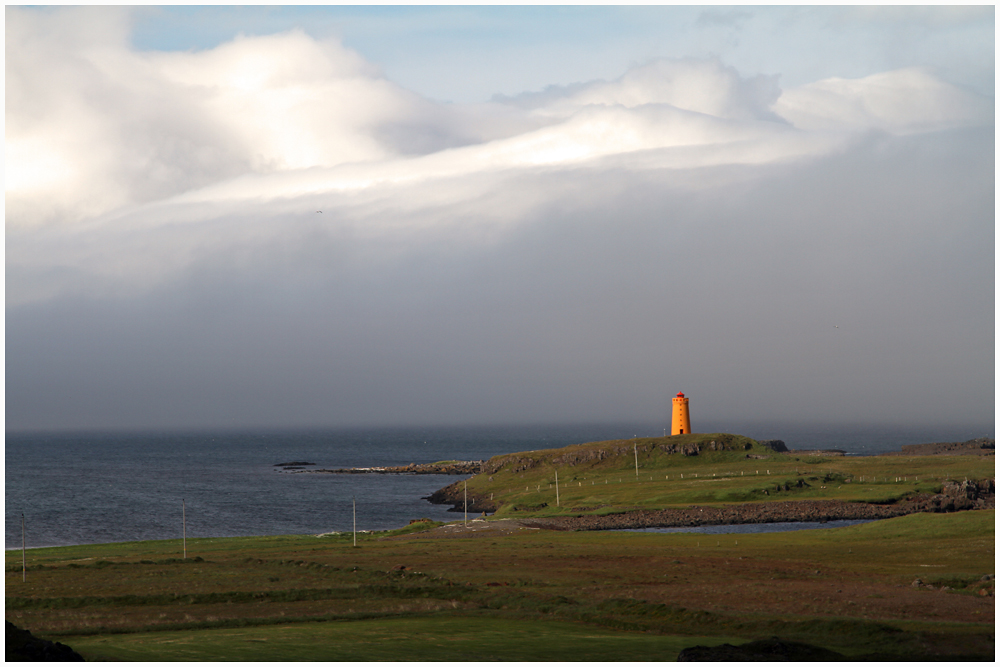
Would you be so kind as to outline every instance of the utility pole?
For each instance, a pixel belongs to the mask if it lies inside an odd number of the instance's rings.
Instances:
[[[186,559],[186,506],[185,501],[186,500],[182,499],[182,534],[183,554],[183,558]]]
[[[21,516],[22,530],[22,582],[26,582],[26,573],[25,530],[25,522],[24,515],[22,512]]]
[[[559,489],[558,476],[558,472],[556,469],[555,473],[556,495],[556,502],[557,508],[560,504],[559,499]]]
[[[463,500],[464,508],[464,525],[467,529],[468,517],[467,491],[467,479],[464,482],[464,502]]]
[[[638,482],[639,474],[638,464],[637,453],[637,446],[635,442],[634,443],[634,448],[635,464],[636,476]]]
[[[352,498],[353,508],[353,546],[355,547],[357,546],[356,537],[356,498]]]

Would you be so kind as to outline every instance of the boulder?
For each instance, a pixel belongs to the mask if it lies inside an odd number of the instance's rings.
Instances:
[[[787,452],[788,450],[785,444],[782,440],[765,440],[763,441],[759,441],[759,444],[764,447],[776,452]]]
[[[31,632],[17,627],[9,621],[5,621],[6,625],[5,646],[5,661],[9,662],[16,661],[84,661],[83,657],[65,644],[42,639],[34,637]]]

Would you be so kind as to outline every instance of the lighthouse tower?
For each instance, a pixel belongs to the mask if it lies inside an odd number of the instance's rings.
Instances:
[[[691,433],[690,419],[688,407],[688,398],[680,391],[672,401],[672,418],[671,435],[687,434]]]

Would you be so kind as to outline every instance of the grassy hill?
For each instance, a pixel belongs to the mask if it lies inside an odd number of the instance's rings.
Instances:
[[[948,480],[991,479],[995,476],[993,456],[880,456],[858,457],[801,455],[777,452],[746,436],[716,433],[595,442],[556,449],[529,451],[493,457],[485,465],[482,473],[450,485],[433,497],[438,502],[462,503],[466,489],[471,509],[495,511],[497,517],[549,516],[611,513],[631,509],[657,509],[697,504],[724,504],[789,500],[838,500],[875,503],[893,502],[920,493],[937,493]]]

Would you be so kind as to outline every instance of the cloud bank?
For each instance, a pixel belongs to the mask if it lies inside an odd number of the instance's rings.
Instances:
[[[7,428],[247,426],[656,420],[678,389],[699,398],[706,417],[986,423],[992,416],[993,103],[916,67],[855,79],[827,79],[783,91],[776,76],[746,75],[716,59],[659,60],[635,66],[614,80],[597,80],[468,105],[437,104],[401,88],[339,42],[316,40],[300,31],[235,39],[210,50],[141,53],[128,46],[127,27],[108,15],[67,10],[50,15],[7,9]],[[83,20],[102,30],[73,30]]]

